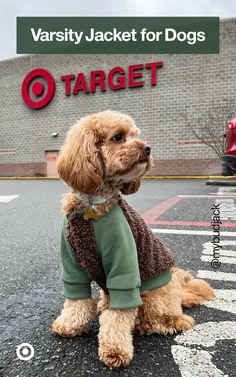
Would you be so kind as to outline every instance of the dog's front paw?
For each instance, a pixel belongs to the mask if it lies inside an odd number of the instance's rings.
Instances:
[[[111,369],[119,368],[120,367],[129,365],[133,357],[133,347],[122,347],[122,345],[116,344],[105,344],[99,347],[99,360],[101,361],[107,366]]]
[[[68,316],[61,315],[53,322],[52,327],[52,332],[61,336],[66,337],[73,337],[77,335],[79,335],[86,331],[88,329],[84,326],[80,326],[78,318],[72,317],[69,318]]]
[[[87,331],[89,327],[91,320],[95,317],[97,309],[97,301],[91,297],[87,299],[77,300],[73,300],[67,299],[64,304],[64,308],[61,313],[53,323],[52,326],[52,332],[64,337],[73,337]]]

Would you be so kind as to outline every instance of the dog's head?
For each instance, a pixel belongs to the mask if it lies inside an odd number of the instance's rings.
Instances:
[[[99,194],[111,187],[117,186],[125,194],[129,194],[137,191],[140,185],[142,176],[151,168],[152,162],[150,155],[151,150],[149,146],[138,138],[140,131],[136,126],[132,118],[127,115],[111,111],[104,111],[83,118],[74,125],[68,132],[65,143],[60,153],[57,165],[59,175],[73,190],[88,194]]]

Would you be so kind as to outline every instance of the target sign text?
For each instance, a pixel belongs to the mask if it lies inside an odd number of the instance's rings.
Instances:
[[[114,67],[107,72],[103,70],[96,70],[90,71],[88,75],[82,72],[75,74],[62,75],[60,79],[64,86],[64,92],[66,96],[76,95],[81,92],[85,94],[95,93],[97,91],[106,92],[107,88],[113,90],[117,90],[129,88],[135,88],[144,86],[146,83],[152,86],[156,86],[158,81],[158,69],[164,66],[162,61],[141,64],[131,65],[126,69],[120,66]],[[40,109],[48,105],[52,100],[54,96],[56,88],[55,80],[52,74],[48,70],[41,68],[36,68],[27,74],[22,84],[22,97],[25,103],[32,109]],[[149,75],[148,81],[144,79],[144,71],[148,71]]]

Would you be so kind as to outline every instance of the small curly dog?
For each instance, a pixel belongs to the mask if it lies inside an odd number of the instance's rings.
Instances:
[[[66,298],[62,312],[52,325],[53,332],[65,337],[72,337],[86,332],[97,311],[101,313],[99,320],[99,359],[111,369],[129,365],[133,357],[132,332],[140,334],[171,334],[192,328],[194,321],[192,317],[183,313],[182,308],[200,304],[205,300],[214,299],[214,291],[205,281],[195,278],[187,272],[175,267],[174,256],[146,225],[138,213],[126,203],[121,194],[128,195],[138,191],[143,176],[152,167],[151,148],[139,138],[140,132],[130,116],[114,111],[104,111],[83,118],[70,129],[58,159],[58,174],[72,191],[63,198],[63,209],[65,213],[61,241],[62,278],[64,285],[64,294]],[[101,298],[99,302],[91,296],[90,282],[95,280],[101,289]]]

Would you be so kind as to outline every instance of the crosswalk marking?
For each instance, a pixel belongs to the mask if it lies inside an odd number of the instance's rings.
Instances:
[[[236,258],[230,257],[222,257],[220,252],[220,256],[219,260],[222,265],[222,263],[229,264],[236,264]],[[201,260],[205,262],[211,262],[213,257],[209,255],[203,255],[205,256],[201,256]]]
[[[219,194],[214,195],[210,194],[212,195],[177,195],[178,198],[207,198],[205,199],[209,198],[211,199],[214,198],[219,198]],[[232,199],[236,198],[236,195],[223,195],[222,193],[221,199],[222,197],[225,198],[229,199],[232,198]]]
[[[236,240],[220,240],[219,246],[218,250],[220,255],[236,257],[236,244]],[[205,254],[212,255],[214,245],[211,241],[203,244],[203,248],[202,253]],[[230,249],[230,250],[224,248],[226,247],[231,246]],[[235,250],[232,250],[233,247]],[[220,247],[221,245],[221,249]]]
[[[170,348],[174,359],[179,368],[182,377],[206,377],[210,376],[219,377],[226,377],[223,372],[216,367],[212,362],[212,357],[210,353],[204,350],[199,350],[195,348],[188,348],[184,346],[180,345],[174,345]]]
[[[198,270],[197,275],[197,277],[204,279],[215,280],[219,280],[236,282],[236,274],[223,272],[219,271]]]
[[[199,350],[199,346],[206,348],[213,347],[220,340],[236,339],[236,322],[226,321],[220,322],[205,322],[195,326],[191,329],[175,337],[175,342],[178,344],[171,347],[171,351],[175,361],[179,368],[182,377],[205,377],[209,376],[220,377],[227,377],[220,369],[218,369],[214,363],[214,359],[211,350]]]
[[[216,297],[214,300],[204,302],[204,306],[215,309],[229,312],[235,314],[236,314],[236,304],[235,300],[236,296],[236,289],[229,289],[231,290],[223,289],[215,289]]]
[[[211,347],[215,345],[217,341],[222,340],[236,339],[236,326],[234,326],[234,322],[228,321],[214,322],[210,321],[199,324],[195,325],[193,328],[175,337],[175,341],[179,344],[190,345],[198,345],[206,347]]]
[[[18,197],[20,196],[18,195],[10,195],[6,196],[0,196],[0,202],[5,203],[9,202]]]
[[[212,236],[212,231],[200,231],[194,230],[176,229],[169,229],[155,228],[150,229],[155,233],[172,234],[192,235],[204,235],[213,237]],[[220,232],[221,236],[230,237],[236,237],[236,232]]]
[[[216,204],[220,204],[220,217],[221,221],[225,221],[230,220],[236,221],[236,205],[235,200],[231,199],[218,199],[217,201],[216,199]]]
[[[214,363],[214,357],[211,350],[199,350],[199,347],[209,348],[215,346],[219,340],[223,341],[232,339],[232,340],[236,339],[236,322],[226,321],[222,321],[220,322],[207,322],[196,325],[191,329],[175,337],[175,342],[178,344],[171,347],[171,351],[175,361],[179,368],[182,377],[205,377],[209,376],[220,377],[227,377],[220,369],[218,369]]]
[[[216,194],[220,196],[223,195],[231,193],[234,195],[234,192],[236,196],[236,188],[234,187],[229,187],[223,186],[218,188],[218,192],[216,193],[212,193],[212,195],[215,195]]]
[[[205,377],[209,376],[220,377],[227,377],[214,363],[214,358],[211,351],[205,348],[214,346],[218,340],[236,339],[236,322],[226,321],[218,322],[206,322],[196,326],[192,329],[176,337],[175,340],[177,344],[171,347],[171,351],[174,359],[179,368],[180,373],[182,377]],[[201,262],[207,262],[209,266],[217,250],[219,252],[219,261],[223,264],[229,264],[233,270],[236,263],[236,239],[224,239],[228,237],[236,237],[236,232],[220,232],[220,247],[212,243],[213,230],[208,230],[202,231],[179,229],[152,229],[153,233],[183,235],[207,236],[212,241],[204,243],[201,258]],[[236,192],[235,188],[220,188],[216,194],[212,195],[177,195],[178,198],[189,199],[193,198],[198,199],[215,199],[215,204],[220,204],[220,218],[224,225],[228,220],[236,220],[236,206],[235,202],[236,196]],[[235,300],[236,294],[236,289],[215,289],[216,295],[216,299],[204,302],[205,307],[225,312],[236,314],[236,304]],[[208,270],[200,270],[196,273],[199,278],[225,282],[236,282],[236,274],[227,272]],[[231,226],[234,226],[233,221]]]
[[[236,259],[236,250],[231,250],[221,249],[220,252],[220,256],[224,256],[235,257]],[[202,251],[202,253],[208,255],[212,255],[212,243],[211,245],[211,250],[207,249]]]

